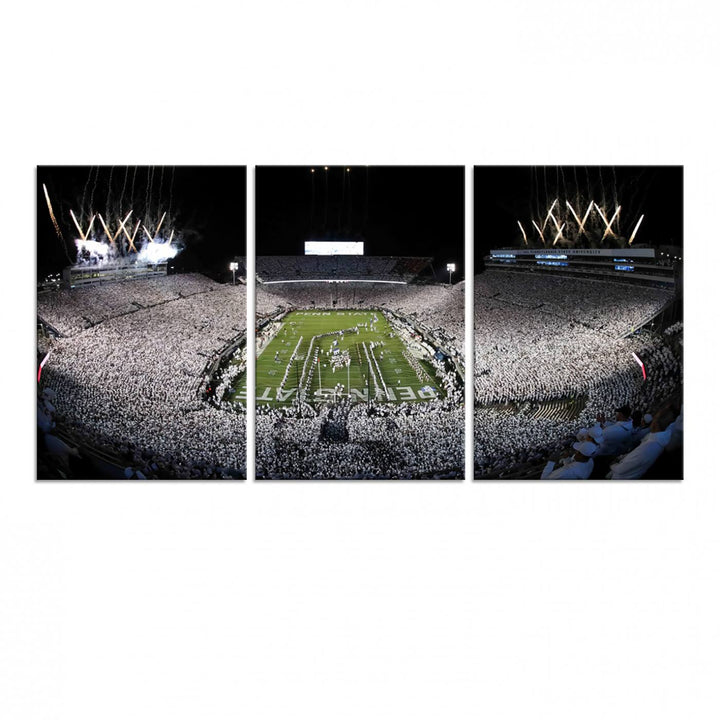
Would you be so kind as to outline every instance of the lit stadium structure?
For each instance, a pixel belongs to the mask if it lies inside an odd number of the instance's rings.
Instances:
[[[678,262],[668,262],[659,249],[650,247],[600,248],[544,248],[506,247],[491,250],[484,259],[486,266],[511,271],[530,271],[547,274],[562,274],[577,277],[596,278],[602,280],[629,281],[635,284],[657,285],[673,288],[678,279]],[[672,257],[679,257],[676,252]]]

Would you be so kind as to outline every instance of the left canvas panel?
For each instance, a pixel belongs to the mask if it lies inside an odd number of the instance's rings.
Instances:
[[[246,475],[246,167],[95,166],[39,166],[37,174],[37,479],[73,479],[162,480],[243,479]]]

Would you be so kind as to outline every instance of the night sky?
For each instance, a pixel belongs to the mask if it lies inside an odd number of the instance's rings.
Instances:
[[[71,209],[78,217],[84,196],[86,210],[105,215],[106,207],[121,203],[125,213],[132,208],[136,218],[147,202],[156,213],[169,209],[174,216],[176,233],[181,233],[186,248],[172,261],[177,271],[203,271],[224,277],[231,257],[246,254],[246,167],[222,167],[180,166],[176,167],[118,166],[113,167],[59,166],[37,168],[37,236],[38,278],[59,270],[75,261],[76,253],[73,239],[78,235],[69,213]],[[47,186],[54,212],[65,240],[67,254],[52,225],[42,186],[44,182]],[[102,230],[96,219],[94,229]]]
[[[327,172],[320,166],[260,167],[256,168],[256,251],[258,255],[304,255],[304,241],[310,239],[365,240],[365,255],[382,256],[386,255],[432,257],[438,278],[446,281],[445,263],[456,262],[459,271],[453,277],[454,282],[464,278],[464,167],[440,167],[330,166]]]
[[[527,232],[532,229],[531,220],[538,217],[538,205],[546,213],[555,196],[573,198],[578,188],[584,198],[591,192],[594,200],[604,194],[610,205],[616,198],[621,206],[621,229],[629,236],[641,214],[645,216],[632,245],[683,245],[683,170],[681,166],[601,166],[539,166],[487,167],[477,166],[474,170],[474,198],[475,208],[474,231],[475,262],[477,267],[484,256],[492,248],[520,245],[523,241],[517,221],[521,221]]]

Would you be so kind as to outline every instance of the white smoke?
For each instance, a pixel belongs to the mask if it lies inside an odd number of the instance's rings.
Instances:
[[[76,239],[77,255],[76,262],[78,266],[87,265],[100,266],[146,264],[154,265],[165,262],[177,256],[183,248],[182,243],[164,239],[159,236],[152,241],[146,240],[140,247],[137,253],[121,254],[118,249],[109,243],[94,239],[90,240]]]
[[[112,253],[109,245],[105,243],[92,240],[75,239],[75,243],[77,248],[77,264],[85,264],[89,262],[93,262],[99,264],[104,264],[109,260]]]
[[[159,242],[153,241],[144,244],[137,256],[137,261],[143,263],[156,264],[168,261],[176,256],[179,251],[179,247],[168,242]]]

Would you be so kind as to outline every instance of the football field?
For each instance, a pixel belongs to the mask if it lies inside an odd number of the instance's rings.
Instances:
[[[333,401],[345,396],[356,402],[371,400],[383,402],[422,402],[444,396],[430,363],[411,350],[397,334],[381,311],[330,310],[305,310],[291,312],[280,321],[277,331],[256,360],[256,391],[257,405],[289,406],[298,396],[311,404]]]

